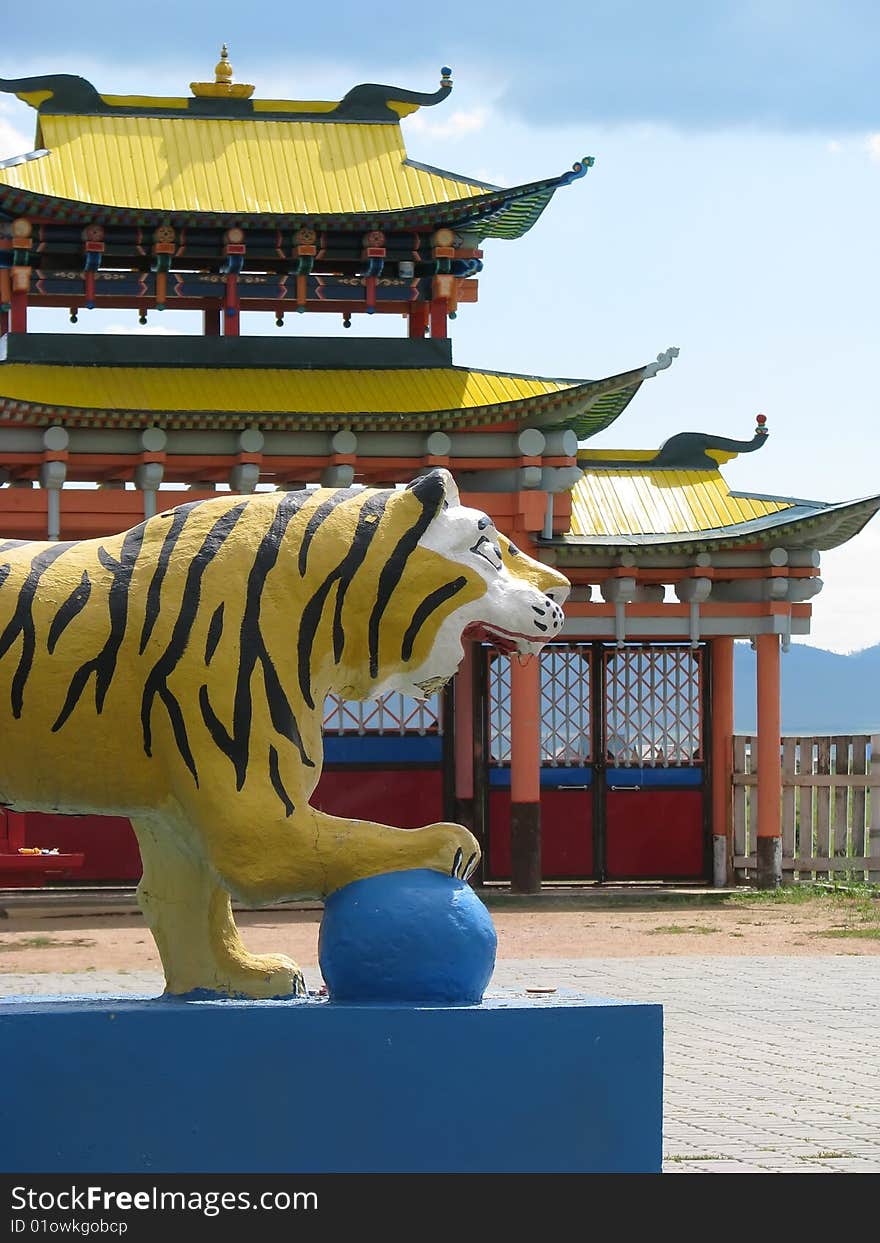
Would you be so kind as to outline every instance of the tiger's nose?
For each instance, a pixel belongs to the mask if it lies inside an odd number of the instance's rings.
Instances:
[[[550,602],[550,617],[553,630],[558,631],[562,626],[564,619],[564,614],[562,609],[553,599],[548,591],[547,597]]]
[[[546,589],[544,593],[549,600],[555,605],[561,605],[568,597],[570,593],[570,586],[556,587]]]

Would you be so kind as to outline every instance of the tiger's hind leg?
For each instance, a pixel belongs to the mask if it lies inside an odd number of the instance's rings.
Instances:
[[[166,978],[166,993],[178,995],[200,990],[221,995],[255,998],[274,998],[306,994],[302,973],[296,963],[283,954],[257,956],[248,952],[241,940],[232,915],[229,894],[195,846],[190,846],[169,823],[139,818],[132,822],[139,843],[144,873],[138,888],[139,904],[158,947]]]

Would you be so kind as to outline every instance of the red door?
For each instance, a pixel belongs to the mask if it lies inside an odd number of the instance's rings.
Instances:
[[[704,651],[679,644],[582,644],[548,644],[541,656],[541,807],[542,875],[546,880],[697,880],[709,875],[705,805],[706,779],[703,742]],[[510,702],[509,659],[490,653],[488,680],[488,878],[502,880],[510,877]]]
[[[703,727],[703,649],[672,645],[631,645],[603,650],[603,690],[602,752],[604,767],[597,792],[602,800],[603,879],[702,879],[708,874]]]

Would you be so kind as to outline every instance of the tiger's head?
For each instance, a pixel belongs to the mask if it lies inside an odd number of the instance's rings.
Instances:
[[[394,493],[363,491],[336,511],[340,522],[349,505],[356,524],[352,545],[368,543],[369,548],[353,555],[358,568],[346,592],[344,606],[336,608],[335,633],[326,640],[335,647],[329,689],[349,699],[372,698],[393,690],[421,699],[439,690],[455,673],[463,657],[465,640],[485,640],[507,653],[536,654],[547,641],[560,637],[564,618],[562,608],[571,588],[565,576],[520,552],[482,512],[461,505],[456,484],[447,470],[435,470]]]

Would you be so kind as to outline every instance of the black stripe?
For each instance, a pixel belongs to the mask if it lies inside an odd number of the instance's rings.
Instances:
[[[209,666],[222,634],[223,624],[224,603],[222,601],[213,613],[208,632],[205,650],[205,665]]]
[[[107,595],[110,624],[110,634],[98,655],[82,665],[73,676],[64,705],[51,729],[54,733],[62,728],[78,702],[91,674],[95,673],[95,711],[100,714],[115,671],[118,654],[124,638],[128,617],[129,591],[136,561],[144,540],[145,523],[125,533],[118,561],[102,547],[98,548],[98,559],[113,578]]]
[[[154,699],[158,695],[168,714],[179,751],[198,786],[197,770],[189,745],[182,713],[176,699],[167,686],[167,679],[176,667],[187,647],[200,604],[201,581],[208,566],[220,550],[249,503],[244,501],[223,513],[214,523],[205,537],[200,548],[190,562],[179,610],[168,645],[146,679],[142,700],[141,716],[145,753],[152,756],[151,718]]]
[[[314,768],[314,763],[306,752],[294,714],[264,643],[260,628],[260,610],[266,578],[276,564],[287,527],[308,498],[305,493],[286,493],[278,505],[272,523],[261,541],[248,579],[245,608],[240,631],[240,654],[234,702],[232,731],[227,730],[211,707],[207,686],[200,688],[199,699],[203,718],[215,743],[232,762],[235,769],[237,789],[242,789],[246,778],[249,755],[252,714],[251,682],[257,659],[261,663],[271,721],[276,731],[296,746],[305,765]]]
[[[258,652],[263,672],[264,685],[272,724],[278,734],[294,743],[298,750],[303,764],[308,767],[315,767],[314,762],[306,752],[294,713],[262,638],[260,637]]]
[[[278,753],[274,747],[270,745],[269,752],[269,773],[272,786],[284,806],[286,819],[295,811],[295,806],[290,799],[281,779]]]
[[[10,550],[26,547],[39,541],[15,540],[8,540],[1,544],[0,545],[0,554]]]
[[[14,613],[0,637],[0,657],[4,656],[20,634],[22,638],[22,648],[17,669],[12,681],[11,701],[14,718],[19,719],[22,711],[24,689],[32,667],[36,643],[33,616],[33,603],[40,580],[45,572],[54,562],[75,544],[69,542],[53,544],[45,548],[32,559],[30,571],[20,589]]]
[[[317,531],[324,521],[335,509],[338,505],[359,494],[362,489],[349,488],[338,490],[329,498],[318,506],[309,519],[302,540],[299,551],[298,566],[300,575],[304,576],[306,571],[308,552],[312,541]]]
[[[300,687],[306,704],[310,709],[315,707],[311,689],[311,660],[313,647],[327,597],[334,584],[339,583],[333,625],[333,649],[336,662],[340,661],[344,647],[344,633],[341,620],[342,607],[345,595],[357,571],[364,562],[370,545],[379,527],[387,505],[394,492],[387,490],[370,495],[360,510],[351,547],[342,560],[324,580],[303,609],[298,638],[298,666]]]
[[[385,564],[380,575],[376,599],[369,621],[369,643],[370,677],[378,678],[380,623],[391,597],[405,570],[408,559],[444,503],[445,493],[440,477],[435,473],[416,481],[409,487],[422,505],[422,512],[418,519],[401,538]],[[440,487],[425,486],[435,480]]]
[[[460,576],[454,580],[436,589],[423,600],[415,611],[412,619],[403,638],[401,649],[401,656],[404,661],[408,661],[412,655],[415,640],[419,631],[431,613],[464,588],[467,584],[467,578]]]
[[[187,518],[195,507],[205,503],[204,501],[193,501],[177,507],[161,518],[172,517],[171,525],[164,538],[147,594],[145,614],[138,653],[143,654],[159,614],[161,588],[171,556]]]
[[[0,586],[2,586],[9,574],[11,569],[11,565],[7,564],[0,567]]]
[[[82,610],[88,601],[91,591],[91,585],[87,571],[84,570],[81,581],[68,598],[60,607],[51,625],[47,643],[48,653],[53,653],[58,641],[66,628]]]

